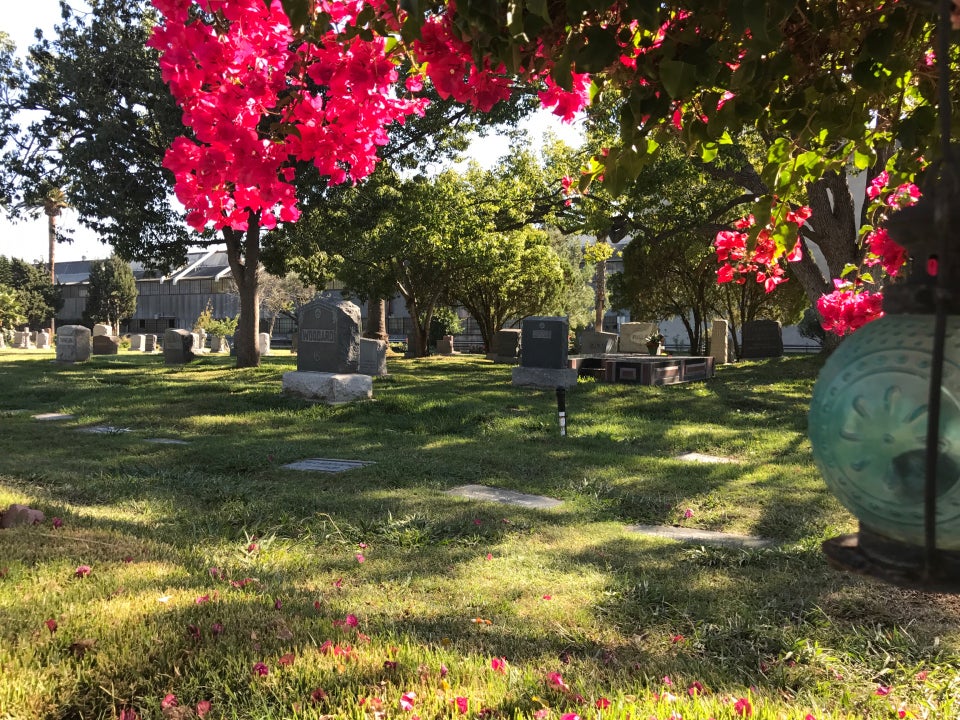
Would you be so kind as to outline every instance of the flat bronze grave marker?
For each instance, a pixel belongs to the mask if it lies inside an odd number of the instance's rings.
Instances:
[[[41,414],[33,415],[33,419],[40,421],[53,421],[73,419],[74,415],[59,413],[45,413]]]
[[[643,525],[631,525],[626,527],[626,531],[687,543],[693,543],[707,545],[720,545],[732,547],[757,549],[775,547],[775,542],[754,536],[738,535],[700,529],[669,526]]]
[[[362,461],[320,458],[312,458],[290,463],[282,466],[283,468],[300,471],[311,471],[333,473],[337,473],[373,464],[376,464],[371,461]]]
[[[543,496],[520,493],[515,491],[480,485],[465,485],[452,488],[445,493],[471,499],[513,505],[537,509],[550,509],[563,504],[561,500]]]

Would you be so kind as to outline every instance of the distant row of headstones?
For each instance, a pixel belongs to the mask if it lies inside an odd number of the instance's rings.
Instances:
[[[568,336],[565,331],[561,339],[559,329],[549,330],[545,327],[527,331],[527,323],[539,325],[546,323],[552,327],[559,320],[566,324],[566,318],[535,318],[526,318],[520,329],[502,329],[496,333],[488,359],[501,363],[526,365],[528,352],[536,352],[538,356],[535,367],[565,367]],[[620,334],[585,330],[579,336],[580,354],[587,355],[628,354],[662,352],[663,345],[653,351],[647,341],[659,328],[654,322],[630,322],[622,324]],[[784,352],[781,323],[773,320],[759,320],[746,322],[741,327],[741,359],[753,359],[780,357]],[[718,364],[728,363],[731,358],[728,324],[725,320],[713,320],[708,354]],[[540,351],[531,350],[535,346],[539,347],[537,333],[543,334],[553,332],[559,345],[564,345],[563,360],[555,353],[552,360],[542,357]]]

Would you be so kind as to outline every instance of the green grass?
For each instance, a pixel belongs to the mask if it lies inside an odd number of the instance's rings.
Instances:
[[[193,717],[198,702],[210,701],[209,718],[556,718],[736,718],[748,700],[755,718],[869,718],[960,717],[960,603],[956,598],[895,589],[828,570],[818,548],[820,540],[854,528],[853,520],[828,493],[813,466],[806,434],[806,409],[819,360],[799,358],[723,367],[709,383],[653,388],[583,382],[567,394],[569,437],[559,438],[554,393],[514,388],[509,368],[471,357],[391,361],[389,377],[375,380],[373,401],[340,406],[314,405],[280,395],[280,376],[296,364],[288,355],[269,357],[259,369],[235,370],[227,358],[203,358],[183,368],[165,367],[160,357],[125,353],[70,367],[53,365],[50,352],[0,351],[0,508],[19,501],[45,511],[46,524],[0,531],[0,718]],[[765,536],[780,542],[775,550],[740,550],[687,546],[625,532],[634,523],[672,524]],[[545,513],[465,500],[442,491],[469,482],[562,498],[565,504]],[[371,460],[374,464],[337,475],[288,472],[282,464],[311,457]],[[734,458],[726,465],[687,464],[672,458],[689,450]],[[70,412],[74,420],[38,423],[33,413]],[[89,435],[78,428],[105,424],[130,431]],[[188,440],[183,446],[144,443],[155,436]],[[414,710],[403,710],[400,697],[413,691]],[[161,707],[168,693],[178,697],[178,707]],[[455,699],[466,698],[467,714],[460,715]],[[565,689],[548,680],[560,672]]]

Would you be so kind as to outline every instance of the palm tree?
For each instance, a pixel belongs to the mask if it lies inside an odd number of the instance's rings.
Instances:
[[[55,267],[55,252],[57,237],[57,221],[63,210],[69,207],[66,195],[62,188],[54,187],[47,191],[43,198],[43,209],[48,219],[49,269],[51,286],[56,284]],[[55,319],[51,316],[50,323],[51,334],[55,332]]]

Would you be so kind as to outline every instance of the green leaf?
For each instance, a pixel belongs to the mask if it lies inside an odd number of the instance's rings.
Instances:
[[[693,65],[679,60],[663,60],[660,64],[660,79],[669,95],[675,99],[686,97],[697,84],[697,68]]]
[[[867,170],[872,166],[876,158],[876,153],[869,147],[866,152],[862,152],[859,148],[854,150],[854,165],[859,170]]]
[[[309,18],[309,9],[310,5],[309,0],[281,0],[282,6],[293,28],[297,28],[307,25]],[[269,6],[270,2],[265,2]]]
[[[717,157],[719,150],[719,146],[717,142],[708,142],[702,144],[700,150],[701,160],[705,163],[710,163]]]
[[[840,274],[841,278],[845,277],[855,272],[859,269],[857,265],[848,263],[844,267]]]
[[[528,12],[541,18],[545,21],[549,23],[551,19],[548,8],[547,0],[527,0],[527,8]]]

